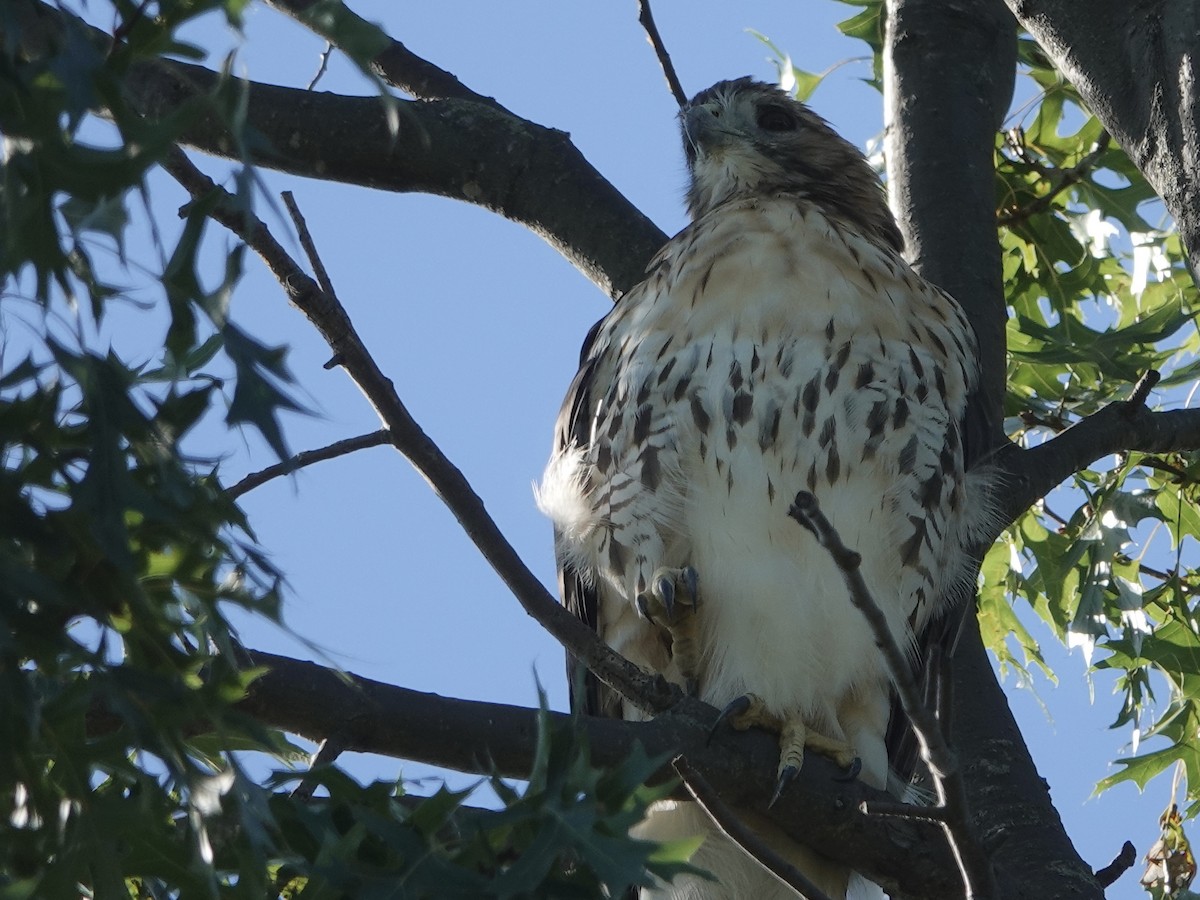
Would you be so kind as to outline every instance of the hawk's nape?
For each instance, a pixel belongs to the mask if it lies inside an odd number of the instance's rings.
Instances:
[[[914,273],[900,255],[901,239],[877,178],[860,152],[809,109],[770,85],[739,78],[701,91],[682,112],[692,222],[659,252],[642,283],[623,296],[591,333],[559,419],[556,445],[539,490],[539,502],[554,522],[564,602],[619,652],[721,708],[740,698],[738,724],[764,724],[781,731],[781,770],[800,765],[806,747],[846,762],[857,755],[863,780],[883,789],[888,781],[889,676],[866,622],[852,604],[833,559],[786,514],[798,490],[811,491],[847,546],[862,554],[861,572],[901,645],[910,647],[945,610],[970,569],[966,548],[985,503],[981,481],[965,472],[962,421],[978,374],[974,333],[956,301]],[[667,802],[655,807],[636,833],[659,841],[706,834],[695,863],[717,875],[718,883],[687,879],[645,890],[644,896],[703,898],[794,896],[708,823],[694,804]],[[857,876],[788,839],[765,819],[744,811],[763,839],[795,863],[830,897],[844,897]],[[582,701],[588,712],[635,717],[637,713],[590,680]]]

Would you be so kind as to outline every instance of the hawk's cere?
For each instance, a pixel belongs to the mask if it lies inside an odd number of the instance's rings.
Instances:
[[[684,686],[718,708],[750,694],[736,723],[767,722],[783,732],[781,768],[798,765],[805,745],[847,764],[857,755],[863,780],[883,788],[888,772],[889,678],[870,632],[829,555],[786,512],[798,490],[811,491],[847,546],[862,553],[861,572],[899,641],[906,646],[948,605],[969,568],[966,551],[972,515],[986,506],[966,473],[962,421],[977,375],[975,335],[956,301],[915,274],[900,255],[902,240],[877,178],[861,154],[814,113],[775,88],[746,78],[718,84],[696,96],[682,113],[692,220],[650,263],[645,281],[623,296],[591,333],[559,418],[556,445],[539,490],[539,502],[555,524],[563,602],[627,658]],[[684,879],[643,896],[723,898],[794,896],[717,832],[691,803],[663,803],[638,832],[662,840],[704,833],[708,838],[694,861],[722,883]],[[845,897],[850,873],[789,841],[760,819],[753,823],[831,897]],[[636,716],[620,699],[592,680],[580,702],[591,713]]]

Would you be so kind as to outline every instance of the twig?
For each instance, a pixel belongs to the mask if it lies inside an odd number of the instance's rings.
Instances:
[[[329,275],[320,257],[308,227],[291,191],[282,191],[281,196],[296,228],[303,249],[312,267],[318,283],[325,292],[331,297],[336,297]]]
[[[808,491],[800,491],[787,513],[812,533],[839,566],[853,603],[865,617],[891,676],[904,711],[909,720],[924,762],[929,770],[938,800],[937,813],[906,810],[906,817],[936,818],[941,824],[960,871],[968,900],[996,897],[995,879],[990,860],[976,836],[970,822],[965,788],[960,767],[945,740],[935,718],[925,705],[907,658],[892,634],[884,614],[870,593],[860,571],[861,555],[845,546],[836,530],[820,510],[816,497]],[[875,812],[886,811],[876,804]]]
[[[679,80],[668,52],[656,26],[651,9],[650,0],[639,0],[639,21],[646,33],[647,37],[655,52],[670,90],[680,107],[686,106],[688,99]]]
[[[275,478],[292,473],[315,463],[339,457],[363,449],[391,443],[391,435],[385,428],[377,431],[341,440],[319,449],[300,452],[289,459],[248,475],[226,490],[227,497],[235,499]]]
[[[465,85],[453,74],[416,55],[399,41],[389,38],[389,43],[371,62],[371,69],[387,83],[419,99],[453,99],[468,100],[507,112],[495,99],[479,94]],[[312,7],[312,0],[267,0],[268,5],[298,20],[307,27],[312,28],[312,23],[303,16]],[[346,26],[346,33],[359,33],[359,29],[372,26],[345,6],[339,10],[340,21]],[[321,33],[331,45],[336,46],[335,34]]]
[[[142,0],[129,18],[113,31],[110,53],[118,47],[128,36],[137,24],[144,16],[146,11],[152,0]]]
[[[306,90],[312,91],[328,69],[329,62],[335,47],[332,42],[327,42],[326,49],[322,52],[318,69],[306,87]]]
[[[892,635],[885,616],[869,592],[860,572],[861,555],[845,546],[837,532],[821,511],[814,494],[801,490],[787,513],[813,534],[838,565],[849,590],[851,600],[867,620],[877,646],[881,650],[906,714],[911,721],[922,750],[922,758],[933,768],[935,776],[947,776],[958,769],[956,760],[942,739],[937,723],[924,705],[920,690],[906,655]]]
[[[1149,369],[1139,379],[1126,402],[1131,410],[1145,406],[1150,393],[1161,379],[1161,375],[1156,369]]]
[[[1056,197],[1069,187],[1081,180],[1107,150],[1111,141],[1111,135],[1106,131],[1102,131],[1098,137],[1094,148],[1074,166],[1061,170],[1058,182],[1045,194],[1036,198],[1027,205],[997,216],[997,224],[1006,226],[1018,223],[1026,220],[1050,207]]]
[[[679,755],[672,760],[672,766],[682,780],[690,795],[725,835],[784,884],[796,891],[805,900],[828,900],[825,894],[814,884],[799,869],[770,847],[728,807],[700,772],[690,765],[685,756]]]
[[[334,735],[322,741],[317,752],[312,757],[310,763],[310,773],[306,775],[291,793],[292,798],[304,800],[311,799],[317,786],[317,779],[311,774],[311,770],[333,763],[347,747],[345,740]]]
[[[1102,887],[1106,888],[1112,884],[1126,871],[1133,866],[1137,858],[1136,849],[1131,842],[1125,841],[1118,855],[1106,866],[1095,872],[1095,878]]]
[[[292,303],[306,315],[332,349],[335,357],[368,399],[391,435],[392,444],[408,459],[455,516],[460,525],[529,614],[602,681],[642,711],[659,713],[678,703],[683,693],[660,676],[648,674],[608,647],[584,622],[563,608],[531,572],[489,514],[468,481],[418,425],[359,337],[343,306],[297,265],[257,216],[233,203],[230,195],[199,171],[179,148],[172,148],[161,165],[196,199],[219,191],[219,199],[208,214],[236,234],[264,260]]]

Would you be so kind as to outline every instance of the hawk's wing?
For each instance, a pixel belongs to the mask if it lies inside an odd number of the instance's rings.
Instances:
[[[963,629],[965,617],[973,611],[973,581],[964,580],[952,588],[956,594],[944,608],[944,613],[931,619],[915,637],[913,664],[924,698],[926,708],[935,709],[938,682],[948,670]],[[963,419],[959,424],[964,456],[964,467],[969,472],[987,458],[995,444],[996,424],[988,414],[981,387],[977,385],[968,395]],[[918,742],[898,697],[893,696],[888,726],[885,738],[890,768],[902,784],[909,784],[921,774]],[[978,569],[972,567],[968,574],[974,578]]]
[[[580,368],[567,392],[556,424],[555,449],[560,451],[568,447],[586,445],[591,439],[592,400],[591,394],[597,359],[590,359],[592,346],[605,318],[601,317],[586,334],[580,353]],[[562,550],[556,549],[559,590],[563,605],[595,631],[599,630],[599,600],[594,579],[585,578],[564,556]],[[592,715],[601,715],[611,706],[610,691],[568,651],[565,656],[572,711]],[[562,544],[556,529],[555,545],[559,549]]]

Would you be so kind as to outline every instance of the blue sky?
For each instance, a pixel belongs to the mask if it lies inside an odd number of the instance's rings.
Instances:
[[[553,422],[589,325],[610,307],[607,298],[536,235],[483,210],[439,198],[391,194],[264,173],[270,191],[293,190],[336,287],[356,326],[418,421],[466,475],[527,563],[551,590],[555,581],[549,525],[536,510],[531,489],[550,450]],[[262,543],[289,578],[285,631],[251,619],[239,623],[248,646],[323,661],[374,679],[450,696],[532,705],[539,678],[555,708],[566,708],[562,650],[527,617],[419,476],[393,451],[379,447],[312,468],[252,491],[242,502]],[[526,118],[567,131],[587,158],[668,234],[683,226],[684,169],[670,95],[637,21],[636,3],[460,2],[361,3],[354,6],[411,48]],[[1120,708],[1106,676],[1087,678],[1080,654],[1068,657],[1044,628],[1032,625],[1061,684],[1006,682],[1011,702],[1076,846],[1092,866],[1105,865],[1129,838],[1143,854],[1155,837],[1170,785],[1159,779],[1144,799],[1128,784],[1089,801],[1093,786],[1127,747],[1129,733],[1107,730]],[[866,53],[865,45],[843,38],[833,25],[857,9],[827,0],[729,3],[661,0],[654,12],[689,94],[729,76],[775,77],[767,49],[746,30],[760,31],[811,72]],[[293,451],[314,448],[380,427],[369,406],[340,369],[322,369],[330,351],[253,257],[233,303],[233,318],[263,342],[291,346],[290,364],[312,416],[288,416],[285,435]],[[317,69],[323,44],[276,13],[253,5],[235,69],[257,80],[303,87]],[[862,59],[839,68],[816,92],[811,104],[853,142],[864,147],[882,128],[881,97],[862,81],[870,65]],[[257,436],[209,427],[192,450],[217,455],[227,484],[274,461]],[[162,338],[164,312],[128,305],[115,311],[104,331],[129,360],[147,356]],[[429,768],[362,756],[341,761],[359,777],[429,777]],[[373,89],[348,66],[335,61],[317,89],[368,95]],[[169,230],[185,197],[172,181],[158,175],[153,182],[156,211]],[[1140,865],[1109,891],[1114,900],[1138,898]],[[265,206],[262,211],[288,245],[290,230]],[[133,247],[133,256],[156,268],[152,251]],[[197,39],[226,39],[216,22]],[[194,154],[205,171],[220,173],[224,167]],[[209,239],[224,247],[231,240],[214,227]],[[137,295],[147,303],[159,299],[147,288]]]

